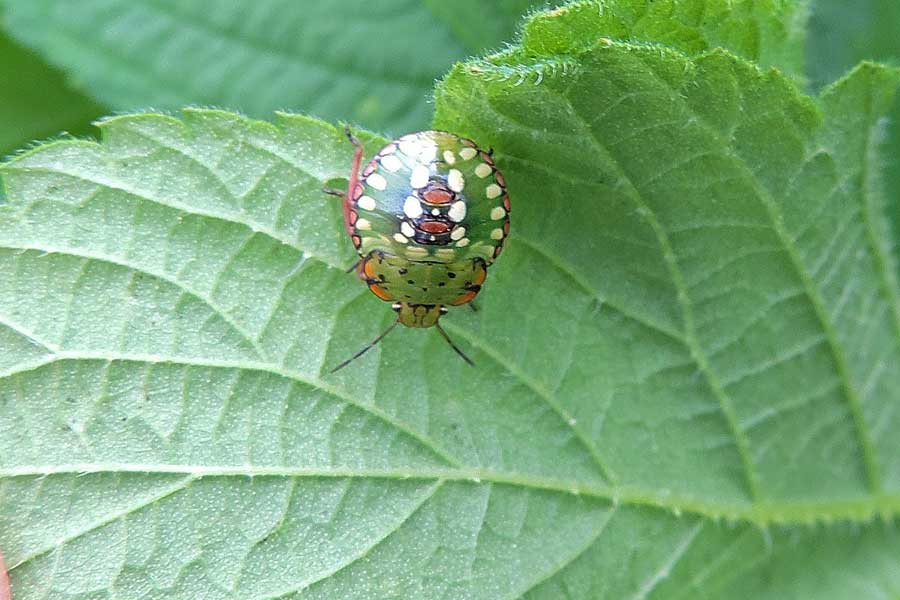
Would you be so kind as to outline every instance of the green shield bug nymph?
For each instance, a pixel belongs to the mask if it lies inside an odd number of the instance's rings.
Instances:
[[[458,306],[471,302],[479,292],[486,278],[488,268],[500,254],[509,232],[510,202],[504,178],[494,163],[491,151],[484,151],[472,141],[444,131],[424,131],[406,135],[388,144],[360,171],[363,152],[362,144],[348,130],[347,135],[355,147],[347,193],[342,193],[345,227],[361,258],[356,267],[358,275],[379,299],[392,302],[398,318],[389,328],[354,356],[337,366],[333,371],[340,369],[375,345],[398,324],[421,328],[434,327],[467,362],[472,363],[452,342],[438,322],[449,306]]]

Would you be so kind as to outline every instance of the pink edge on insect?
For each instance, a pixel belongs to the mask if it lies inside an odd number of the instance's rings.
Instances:
[[[347,130],[348,134],[355,147],[352,162],[347,191],[342,203],[345,226],[349,235],[354,236],[354,229],[351,223],[350,215],[352,208],[352,203],[357,188],[360,184],[359,170],[363,156],[364,151],[363,147],[355,137]]]
[[[0,554],[0,600],[11,600],[12,596],[11,595],[9,580],[4,560],[2,554]]]

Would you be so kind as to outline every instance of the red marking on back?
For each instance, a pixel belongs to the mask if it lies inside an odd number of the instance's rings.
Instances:
[[[360,236],[356,235],[351,235],[351,239],[353,243],[356,248],[359,248],[361,244],[361,240]]]
[[[446,190],[437,188],[429,190],[423,193],[423,197],[425,201],[431,204],[445,204],[450,203],[453,197],[452,193]]]
[[[494,258],[497,258],[501,253],[503,249],[503,244],[501,243],[495,247],[493,254]]]
[[[510,199],[508,194],[505,194],[503,200],[503,206],[505,210],[506,210],[508,214],[510,211]]]
[[[445,223],[437,221],[425,221],[419,225],[419,228],[427,233],[436,234],[446,233],[449,229],[449,226]]]
[[[502,174],[498,171],[495,171],[494,175],[497,182],[500,186],[505,188],[506,186],[505,179]]]
[[[477,270],[473,279],[472,283],[480,286],[485,281],[487,274],[487,270],[482,267]]]
[[[375,171],[378,167],[378,163],[374,160],[371,160],[367,165],[362,173],[363,178],[367,177]]]
[[[503,227],[504,236],[506,236],[509,234],[510,226],[510,221],[507,219],[504,224]]]
[[[480,151],[480,157],[482,161],[489,165],[493,167],[494,166],[494,162],[491,156],[487,153],[482,151],[481,153]]]
[[[358,218],[358,216],[357,212],[351,209],[349,213],[349,223],[354,226]]]

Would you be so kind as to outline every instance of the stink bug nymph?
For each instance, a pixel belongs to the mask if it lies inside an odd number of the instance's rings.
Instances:
[[[459,355],[471,365],[471,360],[452,342],[438,322],[448,307],[470,303],[479,292],[486,278],[488,268],[500,254],[509,232],[510,203],[505,180],[492,159],[492,152],[482,150],[472,141],[444,131],[426,131],[408,134],[388,144],[360,171],[364,147],[347,128],[347,137],[355,146],[348,189],[342,196],[345,227],[360,257],[355,269],[359,277],[379,299],[391,302],[398,318],[391,326],[354,356],[337,366],[332,372],[339,370],[380,342],[397,324],[420,328],[434,327]]]

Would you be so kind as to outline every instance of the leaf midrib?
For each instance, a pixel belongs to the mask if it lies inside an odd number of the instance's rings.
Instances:
[[[712,520],[726,519],[730,521],[759,525],[781,524],[788,525],[807,525],[818,522],[845,522],[863,524],[878,516],[890,518],[900,515],[900,494],[826,500],[759,501],[754,503],[710,502],[684,495],[661,494],[651,489],[629,485],[614,487],[516,472],[504,472],[474,467],[453,468],[367,469],[351,467],[318,468],[252,465],[199,465],[168,463],[109,463],[75,463],[50,466],[24,465],[13,467],[0,467],[0,478],[34,477],[39,478],[63,475],[83,476],[101,474],[156,475],[187,475],[194,481],[210,478],[286,477],[304,479],[371,479],[406,481],[415,480],[506,485],[522,489],[586,497],[610,502],[614,505],[642,507],[663,510],[677,515],[688,514]]]

